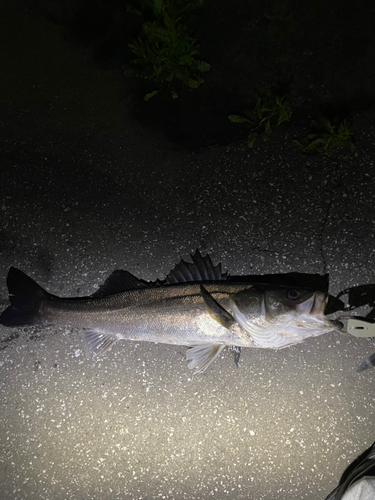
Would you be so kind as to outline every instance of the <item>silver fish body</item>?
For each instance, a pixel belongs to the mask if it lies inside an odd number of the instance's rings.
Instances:
[[[335,324],[323,315],[328,297],[326,293],[306,289],[281,287],[257,284],[230,282],[219,266],[214,267],[209,256],[203,257],[197,252],[193,257],[193,264],[182,261],[170,274],[164,282],[148,283],[138,279],[124,271],[115,271],[93,296],[84,298],[60,298],[48,293],[33,280],[21,271],[11,267],[7,280],[11,304],[0,316],[0,324],[11,327],[32,324],[61,324],[84,329],[85,340],[88,351],[98,356],[119,340],[124,339],[190,346],[186,356],[190,362],[189,367],[196,373],[203,372],[226,346],[272,348],[279,348],[301,342],[308,337],[320,335],[336,329]]]
[[[157,342],[178,345],[189,345],[202,341],[222,343],[226,345],[240,345],[246,347],[252,342],[248,335],[243,339],[213,319],[201,294],[199,284],[181,284],[162,287],[153,287],[128,291],[102,298],[45,300],[40,310],[39,322],[47,324],[61,324],[98,331],[104,334],[116,336],[117,340],[124,339]],[[205,287],[212,297],[225,307],[229,307],[231,295],[248,288],[252,285],[216,283],[218,284],[206,284]]]

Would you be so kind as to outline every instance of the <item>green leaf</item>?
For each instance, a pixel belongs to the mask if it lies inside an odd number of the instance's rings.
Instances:
[[[159,91],[160,90],[155,90],[151,92],[146,94],[143,99],[146,101],[147,101],[157,94]]]
[[[272,129],[269,121],[266,123],[265,130],[263,138],[264,141],[267,141],[272,132]]]
[[[228,117],[231,122],[236,123],[252,123],[248,119],[242,116],[236,115],[229,115]]]
[[[191,65],[193,61],[193,57],[189,54],[183,54],[180,59],[179,62],[181,65],[189,66]]]
[[[153,0],[153,7],[154,15],[157,16],[162,12],[163,6],[163,0]]]
[[[345,144],[344,145],[346,149],[347,149],[352,153],[356,150],[355,146],[350,138],[345,142]]]
[[[200,61],[196,61],[197,63],[197,70],[201,72],[205,72],[209,71],[211,67],[210,64],[204,61],[198,60]]]
[[[126,10],[128,12],[130,12],[136,15],[141,16],[142,16],[142,12],[141,11],[137,9],[133,6],[129,4],[128,3]]]
[[[187,85],[191,88],[197,88],[199,87],[199,83],[198,81],[191,78],[188,78],[186,84],[187,82]]]
[[[317,149],[320,147],[324,147],[324,146],[326,142],[324,138],[318,137],[310,142],[308,146],[309,149]]]
[[[252,148],[257,137],[257,133],[255,132],[250,132],[247,139],[247,144],[249,148]]]
[[[305,144],[301,141],[297,139],[295,139],[292,141],[292,145],[293,144],[300,148],[300,149],[304,149],[305,148]]]
[[[280,114],[277,122],[277,126],[278,126],[285,122],[290,120],[291,116],[291,112],[290,108],[281,108],[279,112],[280,112]]]

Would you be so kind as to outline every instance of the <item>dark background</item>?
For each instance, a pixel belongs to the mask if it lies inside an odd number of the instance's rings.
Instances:
[[[303,2],[297,0],[273,1],[237,1],[232,4],[223,0],[209,1],[196,10],[189,25],[191,34],[200,44],[200,57],[211,64],[211,70],[204,74],[205,83],[195,90],[178,87],[179,99],[173,100],[166,90],[148,102],[141,100],[146,93],[155,89],[155,84],[141,79],[134,80],[118,75],[120,91],[117,97],[121,111],[153,129],[160,129],[171,141],[191,147],[230,143],[245,134],[241,127],[231,124],[227,118],[229,114],[241,114],[254,106],[257,89],[272,88],[281,96],[288,92],[292,95],[293,123],[300,125],[309,125],[310,117],[324,114],[347,117],[374,104],[375,72],[375,37],[374,33],[375,9],[371,1],[356,3],[336,0]],[[93,0],[25,0],[20,5],[30,16],[36,16],[61,29],[62,36],[73,43],[87,61],[91,61],[98,67],[117,70],[130,61],[132,54],[127,44],[139,35],[142,18],[128,9],[129,4],[139,7],[137,2]],[[33,37],[26,26],[12,40],[16,46],[33,44]],[[47,68],[42,65],[39,70],[44,73]],[[59,60],[58,47],[54,57]],[[13,29],[11,21],[6,29]],[[15,57],[22,55],[14,52]]]

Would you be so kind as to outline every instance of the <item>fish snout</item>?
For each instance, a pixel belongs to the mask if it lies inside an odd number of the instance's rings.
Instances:
[[[328,294],[325,293],[320,291],[318,291],[314,293],[313,297],[313,301],[310,313],[312,315],[324,314],[325,309],[328,301]]]

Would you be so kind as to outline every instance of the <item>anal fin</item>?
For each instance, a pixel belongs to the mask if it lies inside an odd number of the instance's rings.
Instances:
[[[89,355],[99,356],[112,347],[114,343],[118,340],[115,334],[109,334],[92,330],[84,330],[84,338],[86,350]]]

